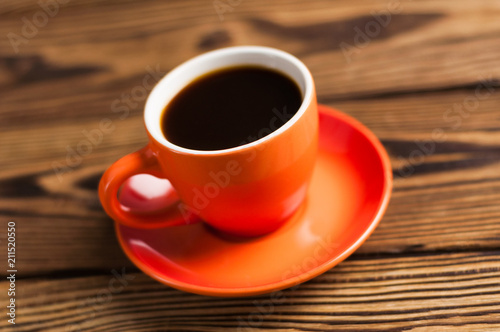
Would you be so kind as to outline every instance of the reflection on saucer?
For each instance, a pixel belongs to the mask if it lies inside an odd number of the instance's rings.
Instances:
[[[116,230],[122,247],[130,259],[144,272],[163,283],[179,289],[195,293],[219,296],[243,296],[265,293],[292,286],[323,273],[343,260],[362,244],[378,224],[389,201],[392,183],[391,170],[388,156],[380,143],[370,131],[351,117],[320,105],[320,150],[306,200],[302,206],[283,226],[273,233],[254,238],[238,238],[222,234],[201,223],[153,230],[142,230],[117,225]]]

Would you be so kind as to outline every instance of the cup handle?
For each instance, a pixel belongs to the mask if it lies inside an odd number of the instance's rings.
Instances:
[[[139,174],[149,174],[160,178],[164,177],[156,157],[149,147],[149,145],[140,150],[123,157],[110,166],[103,175],[99,184],[99,195],[102,206],[108,215],[117,222],[130,227],[148,229],[159,228],[187,224],[192,224],[200,221],[199,217],[192,213],[184,212],[179,208],[179,202],[167,206],[158,213],[151,214],[135,213],[121,203],[118,198],[118,192],[123,183],[130,177]]]

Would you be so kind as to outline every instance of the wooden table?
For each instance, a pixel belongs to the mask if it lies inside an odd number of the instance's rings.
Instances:
[[[494,1],[413,0],[266,1],[242,0],[128,1],[74,0],[45,1],[46,11],[34,0],[2,0],[0,7],[0,232],[1,236],[0,331],[13,327],[7,321],[7,224],[12,221],[16,224],[16,331],[248,331],[257,330],[280,331],[500,331],[500,65],[500,2]],[[360,249],[340,265],[293,290],[284,291],[284,301],[269,306],[269,295],[246,298],[212,298],[180,292],[153,280],[135,268],[118,247],[111,220],[104,214],[95,191],[102,172],[116,159],[143,146],[147,140],[142,121],[147,75],[156,79],[185,60],[211,49],[244,44],[272,46],[293,53],[306,63],[316,80],[319,102],[338,108],[360,120],[378,136],[391,155],[395,185],[389,208],[376,231]],[[98,129],[103,119],[110,119],[114,128],[90,143],[85,133]],[[111,280],[124,272],[123,287],[110,288]]]

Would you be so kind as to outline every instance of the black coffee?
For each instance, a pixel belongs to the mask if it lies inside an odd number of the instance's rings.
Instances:
[[[283,74],[276,71],[254,66],[240,66],[222,69],[204,75],[198,78],[182,90],[172,99],[163,112],[161,123],[163,134],[171,142],[182,147],[199,150],[215,150],[231,148],[251,142],[267,135],[279,128],[291,118],[298,110],[302,102],[302,97],[300,89],[294,81]]]

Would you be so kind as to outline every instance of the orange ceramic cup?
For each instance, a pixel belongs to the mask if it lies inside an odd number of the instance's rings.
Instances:
[[[142,149],[118,160],[104,173],[99,185],[99,196],[105,211],[116,221],[128,226],[140,228],[154,228],[193,223],[202,220],[220,231],[243,236],[255,236],[265,234],[278,228],[297,210],[304,200],[316,157],[318,136],[318,116],[315,89],[311,74],[304,64],[292,55],[272,48],[251,46],[241,46],[222,49],[203,54],[182,64],[170,72],[154,87],[145,105],[144,120],[150,143]],[[269,127],[260,131],[261,138],[247,144],[227,149],[211,151],[201,151],[184,148],[169,142],[162,133],[160,121],[164,108],[177,93],[195,79],[206,73],[222,68],[239,65],[256,65],[280,71],[295,81],[301,89],[303,100],[298,112],[279,129],[273,128],[275,121],[270,121]],[[168,179],[177,193],[179,201],[153,213],[146,214],[135,212],[121,204],[117,196],[121,186],[129,177],[143,173]],[[276,120],[282,115],[278,109]]]

